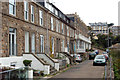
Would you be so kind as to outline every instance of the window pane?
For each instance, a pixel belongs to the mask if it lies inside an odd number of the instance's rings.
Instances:
[[[15,0],[9,0],[9,3],[13,5],[15,4]]]
[[[31,49],[32,53],[35,53],[35,34],[33,32],[32,37],[32,43],[31,41],[32,51]]]
[[[51,30],[53,30],[53,17],[51,17]]]
[[[34,8],[31,4],[31,21],[34,22]]]
[[[39,13],[40,25],[43,25],[43,14],[41,10],[39,10]]]
[[[9,14],[13,14],[13,5],[9,4]]]
[[[39,52],[44,53],[44,36],[42,35],[40,35],[40,39],[41,43],[40,47],[41,51]]]
[[[29,52],[29,32],[25,32],[25,52]]]

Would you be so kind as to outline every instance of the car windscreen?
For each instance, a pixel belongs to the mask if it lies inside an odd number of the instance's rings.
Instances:
[[[103,54],[107,54],[107,52],[103,52]]]
[[[105,57],[103,56],[96,56],[96,59],[105,59]]]

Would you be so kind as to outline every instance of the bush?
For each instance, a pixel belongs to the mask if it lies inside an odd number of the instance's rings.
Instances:
[[[70,64],[67,64],[67,67],[70,67]]]
[[[24,60],[23,63],[25,66],[30,66],[32,61],[33,60]]]
[[[44,76],[44,72],[42,71],[40,72],[41,76]]]
[[[111,58],[112,56],[113,67],[115,80],[120,80],[120,51],[118,50],[113,50],[110,52]]]

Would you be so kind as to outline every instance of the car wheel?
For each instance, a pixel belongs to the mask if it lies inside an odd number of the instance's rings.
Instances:
[[[95,66],[95,63],[93,63],[93,66]]]
[[[89,57],[89,60],[91,60],[91,57]]]

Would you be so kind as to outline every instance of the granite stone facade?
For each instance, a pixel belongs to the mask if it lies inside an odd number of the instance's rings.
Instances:
[[[48,55],[49,54],[51,54],[51,50],[50,52],[51,46],[51,37],[54,37],[54,56],[56,52],[61,52],[62,50],[62,42],[64,39],[64,48],[67,48],[67,44],[69,41],[69,45],[70,43],[71,38],[75,39],[74,38],[74,32],[75,28],[68,23],[67,23],[56,16],[51,12],[47,9],[43,7],[39,4],[34,2],[28,2],[29,7],[28,5],[29,10],[28,15],[28,20],[27,22],[24,18],[24,2],[16,2],[16,6],[15,13],[17,14],[13,15],[9,14],[9,2],[0,2],[2,5],[0,8],[2,9],[2,12],[0,12],[0,16],[2,16],[2,19],[0,19],[1,23],[2,21],[0,28],[0,56],[3,57],[9,57],[10,55],[10,36],[10,28],[12,28],[16,30],[15,36],[16,39],[12,39],[14,43],[14,40],[16,40],[15,43],[16,41],[15,47],[16,45],[16,55],[11,55],[14,56],[22,56],[22,52],[23,54],[25,51],[25,32],[29,32],[29,50],[30,54],[32,52],[31,50],[32,46],[31,39],[33,32],[35,35],[35,53],[39,53],[41,48],[40,47],[41,43],[40,39],[40,35],[43,35],[44,37],[44,52],[47,53],[47,48],[49,51]],[[43,13],[43,24],[44,25],[40,26],[39,15],[39,11],[40,9]],[[34,7],[34,23],[31,22],[31,5],[35,6]],[[56,20],[60,21],[59,22],[60,28],[60,32],[56,32],[56,24],[57,26]],[[53,17],[53,25],[54,27],[52,31],[51,29],[51,17]],[[69,28],[69,36],[67,36],[67,31],[66,26],[70,27]],[[62,22],[64,26],[64,35],[62,32]],[[70,52],[70,49],[67,51]],[[70,48],[70,44],[69,46],[69,47]],[[57,41],[58,39],[58,43]]]

